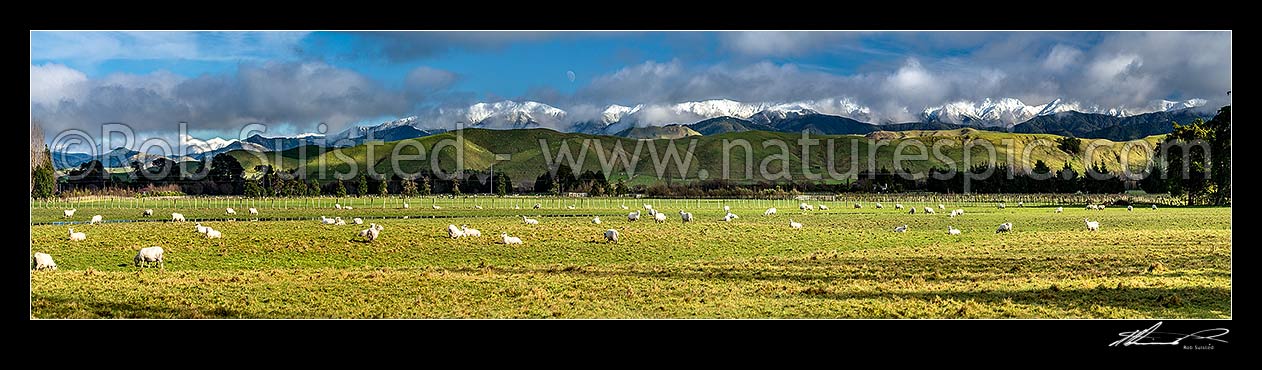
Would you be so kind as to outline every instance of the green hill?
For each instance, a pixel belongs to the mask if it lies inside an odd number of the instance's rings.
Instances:
[[[455,168],[456,148],[463,149],[463,169],[486,171],[495,160],[495,154],[510,155],[510,159],[496,162],[494,170],[506,172],[518,184],[530,183],[547,169],[547,163],[575,163],[575,172],[601,170],[615,179],[632,179],[631,183],[650,183],[669,177],[674,181],[695,181],[703,174],[709,179],[724,178],[724,157],[728,158],[727,179],[737,182],[759,181],[785,169],[792,180],[804,180],[803,162],[810,173],[823,174],[825,181],[833,181],[828,174],[829,162],[836,173],[847,174],[853,158],[858,172],[883,168],[894,169],[894,152],[900,149],[910,159],[901,162],[901,167],[914,172],[936,167],[960,166],[964,158],[963,142],[974,140],[970,153],[973,163],[984,162],[988,156],[987,143],[994,148],[997,162],[1006,164],[1010,155],[1028,169],[1037,160],[1043,160],[1050,168],[1059,169],[1065,162],[1080,173],[1084,170],[1083,159],[1056,149],[1056,135],[1003,133],[965,128],[954,130],[875,131],[866,135],[812,135],[819,143],[810,146],[809,157],[802,158],[801,133],[748,131],[670,139],[639,140],[619,137],[557,132],[546,129],[493,130],[469,129],[413,139],[321,151],[313,146],[296,148],[281,152],[251,153],[236,151],[230,153],[251,173],[257,164],[280,162],[278,166],[287,170],[301,165],[310,178],[333,179],[333,174],[344,174],[371,166],[376,173],[417,173],[435,166],[449,172]],[[1092,161],[1104,161],[1109,168],[1118,171],[1125,142],[1084,140],[1081,153],[1096,142]],[[1126,161],[1138,172],[1162,136],[1151,136],[1135,142],[1130,150]],[[927,158],[913,158],[920,153],[917,142],[928,148]],[[684,157],[690,145],[695,146],[691,160]],[[559,153],[568,146],[568,159],[559,159]],[[682,174],[676,161],[687,164]],[[615,149],[620,147],[623,154],[615,157]],[[856,173],[850,172],[845,178],[856,178]],[[942,156],[932,153],[937,146]],[[320,163],[326,163],[324,171],[320,171]],[[833,141],[830,157],[828,142]]]
[[[675,124],[670,125],[660,126],[633,127],[618,133],[615,136],[634,139],[676,139],[691,136],[701,136],[702,134],[686,126]]]

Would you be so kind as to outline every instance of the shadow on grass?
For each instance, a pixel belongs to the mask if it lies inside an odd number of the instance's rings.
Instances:
[[[77,311],[65,312],[47,312],[44,316],[51,318],[69,317],[100,318],[227,318],[238,317],[242,314],[235,310],[219,307],[206,311],[189,308],[177,308],[145,302],[130,302],[108,301],[84,297],[34,296],[32,300],[32,307],[46,306],[59,309],[66,307],[78,307]]]

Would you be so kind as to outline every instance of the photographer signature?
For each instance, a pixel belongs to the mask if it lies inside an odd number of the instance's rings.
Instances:
[[[1122,332],[1118,335],[1123,337],[1108,346],[1155,345],[1178,345],[1185,339],[1197,339],[1217,341],[1223,343],[1228,343],[1217,337],[1227,334],[1230,330],[1223,328],[1207,329],[1188,334],[1155,331],[1163,324],[1159,322],[1149,328],[1144,330]],[[1172,338],[1174,339],[1167,342],[1157,341],[1160,340],[1168,340]],[[1214,335],[1205,335],[1208,333]]]

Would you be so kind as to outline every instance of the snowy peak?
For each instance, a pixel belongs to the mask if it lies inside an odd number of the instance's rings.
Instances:
[[[201,140],[188,135],[183,135],[182,140],[186,146],[188,153],[193,154],[214,151],[228,146],[239,141],[235,139],[229,140],[217,137],[206,140]]]
[[[728,116],[742,118],[747,118],[767,108],[766,104],[748,104],[726,99],[720,99],[716,100],[709,100],[694,102],[687,102],[675,104],[670,107],[673,112],[679,114],[690,114],[708,119],[723,116]]]
[[[465,113],[465,118],[471,127],[475,127],[495,129],[510,129],[540,127],[559,129],[564,128],[562,124],[569,124],[563,120],[568,115],[566,111],[541,103],[530,101],[519,103],[512,101],[506,100],[493,103],[480,103],[470,106]]]
[[[634,107],[630,107],[614,104],[608,106],[602,113],[601,117],[602,123],[607,125],[621,121],[625,117],[638,113],[644,106],[643,104],[638,104]]]
[[[988,127],[995,126],[1009,127],[1034,117],[1042,111],[1048,105],[1030,106],[1015,98],[1007,98],[995,100],[987,98],[981,102],[957,101],[942,106],[926,108],[921,115],[922,119],[927,122],[937,122]]]

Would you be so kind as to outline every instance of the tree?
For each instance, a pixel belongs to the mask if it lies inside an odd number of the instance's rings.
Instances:
[[[41,163],[34,171],[32,180],[33,184],[33,188],[31,196],[34,198],[41,199],[52,197],[55,191],[55,183],[56,181],[54,172],[50,164]]]
[[[389,184],[388,179],[383,177],[378,183],[378,194],[382,197],[388,196],[389,189]]]
[[[553,185],[554,182],[552,177],[546,172],[536,178],[534,185],[534,191],[537,193],[543,193],[550,192],[554,186]]]
[[[1221,108],[1213,119],[1206,123],[1212,134],[1210,139],[1211,147],[1211,179],[1216,189],[1212,197],[1212,205],[1229,205],[1231,201],[1231,109],[1229,105]]]
[[[432,189],[430,184],[429,177],[421,177],[421,182],[419,190],[420,195],[427,196],[432,194]]]
[[[1167,162],[1167,185],[1173,196],[1187,195],[1187,205],[1193,205],[1204,199],[1211,201],[1212,195],[1217,189],[1208,172],[1212,170],[1212,163],[1214,132],[1202,119],[1197,119],[1187,125],[1173,124],[1173,131],[1166,137],[1164,157]]]
[[[451,193],[456,196],[463,195],[460,188],[461,184],[461,180],[457,176],[453,176],[451,180]]]
[[[402,189],[402,193],[404,196],[411,197],[418,196],[419,192],[416,182],[413,180],[404,179],[401,185]]]
[[[368,195],[368,182],[367,177],[360,173],[357,177],[358,177],[357,191],[358,196],[363,197]]]
[[[243,193],[247,197],[256,198],[264,196],[264,191],[260,181],[256,180],[247,180],[245,183]]]
[[[494,179],[493,183],[495,183],[496,193],[501,196],[505,196],[508,192],[508,185],[509,181],[506,175],[502,173],[494,174],[492,175]]]
[[[209,175],[212,181],[219,183],[235,183],[239,182],[243,179],[244,169],[237,159],[226,153],[221,153],[214,156],[212,160]]]
[[[347,191],[344,184],[341,179],[338,179],[334,188],[334,195],[340,198],[343,198],[347,196]]]
[[[322,190],[320,184],[314,179],[308,180],[306,195],[315,197],[322,195]]]
[[[1076,155],[1080,152],[1081,140],[1072,136],[1065,136],[1057,139],[1058,147],[1061,150],[1072,155]]]

